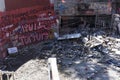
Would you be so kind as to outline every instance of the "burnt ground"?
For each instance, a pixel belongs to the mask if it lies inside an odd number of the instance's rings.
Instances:
[[[6,63],[4,64],[8,66],[7,67],[6,70],[13,71],[17,72],[16,73],[15,76],[16,80],[34,80],[32,79],[39,80],[48,80],[48,72],[47,59],[50,57],[56,57],[59,71],[59,75],[61,80],[120,80],[120,38],[118,35],[114,34],[107,34],[109,33],[101,30],[97,30],[95,31],[90,33],[90,36],[89,38],[88,35],[89,33],[86,31],[82,31],[81,34],[82,35],[79,39],[65,40],[60,41],[54,40],[47,41],[25,47],[19,50],[19,52],[8,59]]]

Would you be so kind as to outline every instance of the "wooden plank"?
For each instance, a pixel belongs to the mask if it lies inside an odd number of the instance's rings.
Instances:
[[[57,65],[57,61],[56,58],[49,58],[48,60],[49,70],[50,68],[49,72],[49,76],[50,78],[48,79],[53,80],[60,80],[59,77],[58,69]]]
[[[1,72],[4,74],[13,74],[15,72],[4,71],[0,71]]]
[[[3,80],[2,76],[2,72],[0,70],[0,80]]]

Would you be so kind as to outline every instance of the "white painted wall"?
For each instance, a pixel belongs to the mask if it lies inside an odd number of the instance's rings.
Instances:
[[[1,12],[5,11],[5,0],[0,0],[0,11],[3,11]]]
[[[57,0],[50,0],[50,3],[53,4],[55,4],[53,3]]]

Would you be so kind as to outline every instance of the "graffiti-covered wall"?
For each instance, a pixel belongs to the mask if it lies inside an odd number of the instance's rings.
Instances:
[[[6,55],[5,51],[6,53],[7,48],[13,47],[17,47],[24,46],[35,43],[45,40],[47,40],[53,38],[52,27],[55,27],[56,25],[56,17],[54,13],[54,8],[53,4],[48,3],[45,5],[38,5],[34,6],[36,5],[30,7],[20,8],[14,10],[6,11],[2,13],[1,12],[0,19],[0,57],[5,57]]]
[[[57,0],[56,5],[56,9],[55,7],[56,11],[58,11],[60,15],[95,15],[96,13],[101,14],[111,14],[111,8],[112,10],[111,2],[108,0],[102,0],[104,1],[100,0]]]

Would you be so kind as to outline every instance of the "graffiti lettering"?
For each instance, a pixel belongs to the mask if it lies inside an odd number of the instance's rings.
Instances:
[[[42,28],[45,28],[45,25],[41,25],[33,24],[27,24],[20,26],[22,27],[22,31],[25,32],[27,32],[39,30]]]
[[[39,15],[44,13],[46,17],[50,15],[48,14],[51,13],[51,15],[54,15],[53,8],[51,5],[46,6],[48,7],[44,6],[37,6],[33,8],[34,7],[30,8],[24,8],[19,11],[20,10],[17,10],[9,12],[4,12],[6,13],[2,15],[0,20],[1,24],[0,22],[0,27],[3,27],[11,24],[15,24],[22,21],[33,19],[37,19],[39,16]]]
[[[19,37],[18,41],[19,40],[21,44],[21,46],[31,44],[29,43],[34,43],[40,41],[47,40],[49,35],[47,34],[49,33],[41,33],[43,34],[39,33],[35,33],[37,34],[32,34],[28,36],[25,36]]]
[[[34,43],[49,39],[52,34],[53,36],[51,29],[51,28],[55,23],[56,25],[56,20],[54,12],[53,5],[51,6],[52,5],[47,5],[45,6],[37,6],[29,8],[24,8],[16,10],[6,12],[1,14],[0,17],[0,46],[1,44],[0,48],[0,52],[3,52],[1,51],[6,50],[6,48],[14,46],[18,47],[19,46],[24,46]],[[5,41],[4,43],[1,41]]]

